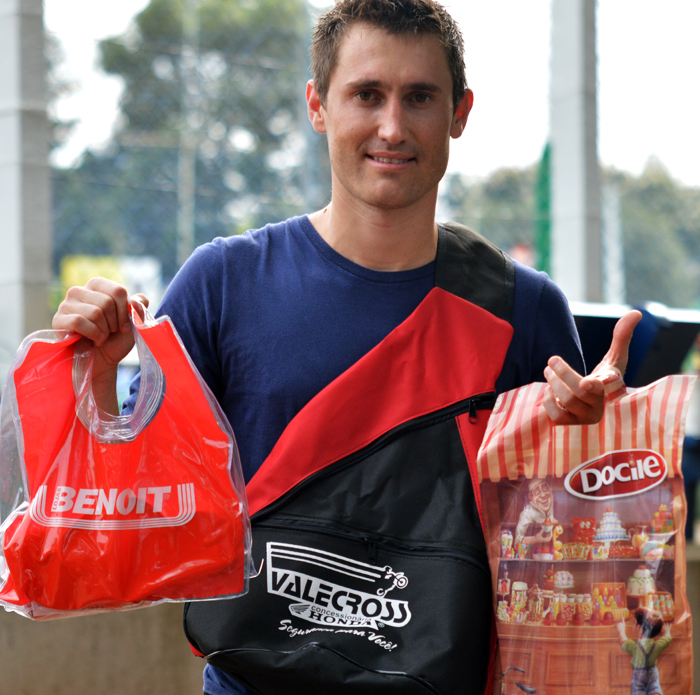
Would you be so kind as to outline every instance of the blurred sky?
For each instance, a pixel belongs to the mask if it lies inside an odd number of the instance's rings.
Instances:
[[[657,156],[675,178],[686,184],[700,187],[700,91],[697,87],[700,64],[700,42],[696,36],[700,22],[700,1],[688,0],[598,0],[599,153],[602,164],[639,174],[650,157]],[[475,94],[475,105],[465,135],[453,145],[450,169],[474,177],[483,177],[503,166],[525,167],[540,157],[548,132],[548,84],[550,0],[442,0],[459,23],[465,36],[468,81]],[[79,120],[69,144],[55,155],[56,164],[71,164],[86,146],[98,146],[110,136],[121,86],[119,79],[100,74],[96,69],[96,46],[99,39],[124,33],[134,15],[146,6],[149,0],[121,0],[117,3],[89,0],[44,0],[46,28],[60,39],[66,59],[65,70],[77,88],[57,106],[60,117]],[[313,0],[317,6],[329,5],[323,0]]]

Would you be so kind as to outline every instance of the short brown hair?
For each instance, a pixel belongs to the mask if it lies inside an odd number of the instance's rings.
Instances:
[[[395,35],[411,33],[415,35],[433,35],[437,37],[445,49],[453,84],[452,96],[454,110],[467,89],[464,60],[464,45],[461,33],[456,23],[443,6],[432,0],[337,0],[335,6],[321,16],[313,33],[310,51],[312,72],[316,89],[323,104],[327,95],[331,76],[336,64],[340,41],[350,25],[359,22],[366,22]]]

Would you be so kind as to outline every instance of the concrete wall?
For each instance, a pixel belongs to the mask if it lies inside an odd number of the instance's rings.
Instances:
[[[201,695],[204,661],[192,655],[182,630],[182,606],[178,604],[165,604],[155,607],[133,611],[42,622],[33,622],[20,616],[0,611],[0,694],[18,695]]]

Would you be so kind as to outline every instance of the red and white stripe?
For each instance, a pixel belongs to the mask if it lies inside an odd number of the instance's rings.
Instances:
[[[669,464],[669,477],[680,475],[683,433],[690,395],[696,376],[675,375],[667,377],[641,388],[620,390],[608,398],[603,419],[597,425],[581,426],[557,426],[552,424],[542,404],[547,384],[535,383],[499,395],[478,454],[477,466],[480,482],[485,479],[495,482],[505,478],[514,480],[522,476],[527,478],[548,476],[563,477],[578,465],[607,451],[646,448],[659,452]]]

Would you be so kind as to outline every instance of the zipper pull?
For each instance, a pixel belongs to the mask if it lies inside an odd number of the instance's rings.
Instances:
[[[364,540],[368,547],[368,560],[370,564],[375,565],[377,561],[377,557],[376,546],[373,540],[369,537],[365,537]]]
[[[469,414],[468,419],[471,424],[476,424],[478,418],[477,413],[477,409],[475,399],[471,399],[469,402]]]

